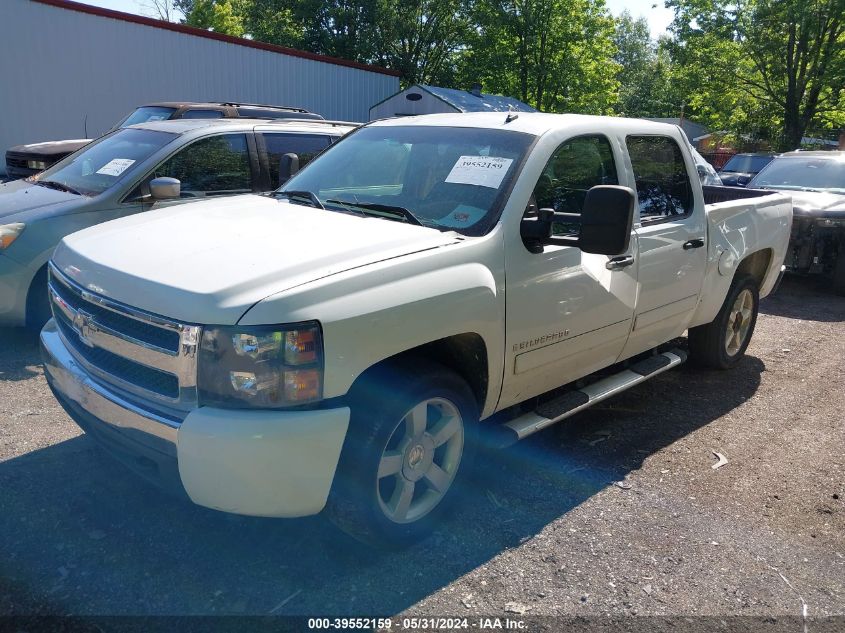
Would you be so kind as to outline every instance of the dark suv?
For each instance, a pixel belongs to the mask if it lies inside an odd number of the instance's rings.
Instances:
[[[112,130],[123,128],[140,123],[163,120],[190,118],[199,119],[230,118],[311,119],[323,120],[323,116],[295,107],[225,102],[162,102],[140,106],[115,125]],[[48,168],[63,158],[89,143],[92,139],[69,140],[45,142],[15,146],[6,151],[6,173],[8,179],[17,179],[32,176]]]
[[[746,186],[750,180],[766,166],[774,158],[774,154],[770,153],[740,153],[731,157],[723,167],[718,171],[723,185],[730,186]]]

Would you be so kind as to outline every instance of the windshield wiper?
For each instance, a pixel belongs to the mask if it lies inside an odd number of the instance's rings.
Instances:
[[[49,188],[50,188],[82,196],[83,194],[79,191],[65,184],[55,181],[43,180],[39,180],[35,183]]]
[[[377,203],[361,202],[353,202],[335,199],[328,199],[326,203],[340,204],[352,209],[360,210],[362,214],[372,211],[366,215],[388,219],[399,219],[420,226],[425,226],[412,212],[402,206],[386,205]]]
[[[287,191],[278,191],[274,192],[273,196],[284,196],[290,199],[296,198],[301,199],[303,198],[309,201],[313,207],[325,210],[325,208],[315,193],[311,191],[301,190],[291,190]]]

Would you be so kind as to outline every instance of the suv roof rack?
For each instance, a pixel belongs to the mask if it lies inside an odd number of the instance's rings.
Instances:
[[[249,103],[237,102],[218,102],[222,105],[236,107],[255,107],[275,109],[292,111],[312,114],[312,112],[306,109],[292,106]]]

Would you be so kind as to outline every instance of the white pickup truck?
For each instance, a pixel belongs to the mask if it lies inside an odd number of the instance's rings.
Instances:
[[[368,124],[325,152],[273,194],[239,196],[123,218],[69,235],[53,254],[49,287],[54,317],[40,334],[47,378],[58,399],[75,420],[133,468],[161,481],[171,481],[197,504],[233,513],[283,518],[325,513],[353,536],[372,543],[397,544],[421,537],[455,494],[485,423],[515,441],[685,361],[686,352],[666,344],[689,330],[689,353],[707,366],[728,369],[742,357],[754,329],[759,299],[773,290],[782,268],[793,216],[790,198],[778,193],[701,186],[683,134],[676,126],[639,120],[571,115],[482,113],[386,120]]]

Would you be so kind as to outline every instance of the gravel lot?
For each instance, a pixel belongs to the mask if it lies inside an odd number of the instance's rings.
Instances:
[[[317,518],[293,521],[233,517],[167,497],[99,454],[51,397],[39,366],[36,337],[14,329],[0,332],[0,614],[228,614],[505,616],[506,609],[529,616],[714,615],[794,616],[797,632],[804,603],[809,617],[845,614],[845,300],[806,280],[786,279],[777,296],[765,300],[748,356],[739,367],[725,374],[683,366],[506,450],[487,453],[462,506],[432,538],[403,553],[372,552],[353,544]],[[715,451],[723,454],[730,463],[714,471]]]

